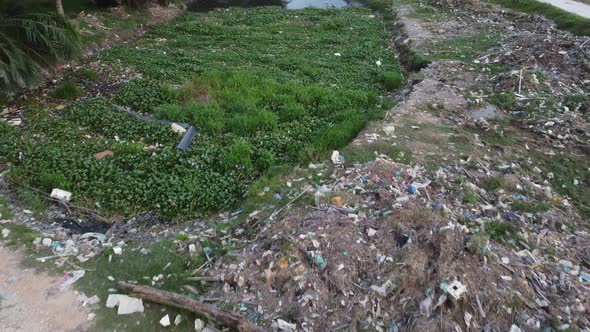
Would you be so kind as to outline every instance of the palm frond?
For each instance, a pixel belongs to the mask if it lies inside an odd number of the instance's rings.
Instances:
[[[76,29],[72,22],[64,18],[46,14],[31,14],[26,16],[5,18],[0,16],[0,93],[10,88],[27,86],[39,78],[42,72],[42,68],[58,61],[70,60],[78,55],[80,48],[80,40]]]

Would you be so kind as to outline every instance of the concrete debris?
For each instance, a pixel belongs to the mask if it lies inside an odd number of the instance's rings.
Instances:
[[[180,325],[183,321],[183,317],[180,315],[176,315],[176,316],[174,320],[174,325],[176,326]]]
[[[170,320],[170,318],[168,314],[165,315],[165,316],[161,318],[159,322],[161,326],[166,327],[170,326],[171,325]]]
[[[70,201],[72,197],[72,193],[61,189],[55,188],[54,188],[51,193],[51,197],[65,202],[69,202]]]
[[[204,329],[205,325],[203,321],[200,319],[195,319],[194,324],[194,331],[196,332],[200,332]]]

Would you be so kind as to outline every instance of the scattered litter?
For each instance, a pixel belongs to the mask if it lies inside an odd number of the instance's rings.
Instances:
[[[200,319],[195,319],[194,324],[194,328],[195,332],[199,332],[203,330],[205,326],[203,321]]]
[[[66,279],[62,284],[61,283],[58,290],[63,291],[73,284],[78,280],[84,276],[86,272],[85,270],[74,270],[76,271],[71,271],[64,274],[66,275],[64,275]]]
[[[66,202],[68,202],[71,200],[72,194],[73,193],[60,189],[57,188],[53,189],[50,196],[53,198]]]
[[[170,318],[168,314],[165,315],[165,316],[161,318],[159,322],[163,327],[167,327],[171,325],[170,320]]]
[[[172,123],[171,126],[172,131],[179,134],[184,134],[187,130],[187,129],[181,126],[176,123]]]
[[[174,325],[177,326],[181,324],[183,320],[182,316],[180,315],[176,315],[174,322]]]
[[[463,294],[467,291],[466,286],[461,283],[460,281],[456,280],[455,279],[448,287],[448,292],[455,300],[459,300]]]
[[[277,319],[278,329],[282,331],[293,332],[297,330],[297,325],[294,323],[289,323],[281,319]]]
[[[104,234],[92,232],[82,234],[79,238],[80,240],[85,239],[94,238],[98,240],[99,242],[103,243],[106,241],[106,237]]]
[[[340,165],[344,163],[344,157],[336,150],[335,149],[332,153],[331,158],[332,163],[336,165]]]

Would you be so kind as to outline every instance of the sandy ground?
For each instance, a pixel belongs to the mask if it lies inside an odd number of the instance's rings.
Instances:
[[[22,331],[32,332],[39,331],[83,331],[87,320],[87,314],[77,301],[77,296],[71,288],[61,292],[57,289],[62,282],[61,278],[51,276],[45,273],[37,273],[32,269],[24,269],[20,266],[21,254],[0,246],[0,330],[5,332]]]
[[[570,0],[539,0],[539,1],[547,3],[564,10],[578,15],[586,18],[590,18],[590,5]]]

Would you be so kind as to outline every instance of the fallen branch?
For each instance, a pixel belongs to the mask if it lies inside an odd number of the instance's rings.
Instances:
[[[145,286],[131,284],[123,282],[118,282],[118,289],[129,292],[134,296],[153,302],[188,310],[205,316],[235,330],[243,332],[263,332],[263,329],[250,322],[246,319],[234,313],[224,310],[212,305],[206,304],[182,295]]]

